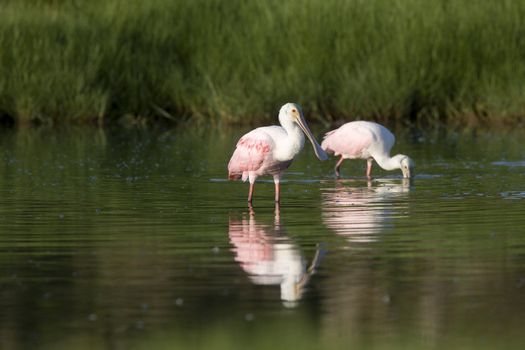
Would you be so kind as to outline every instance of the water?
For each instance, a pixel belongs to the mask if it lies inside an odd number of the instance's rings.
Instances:
[[[416,162],[416,178],[411,182],[402,180],[399,172],[385,172],[376,168],[373,181],[365,181],[365,161],[346,162],[342,168],[343,180],[333,180],[333,161],[318,162],[308,145],[289,170],[282,183],[282,204],[276,208],[273,202],[273,183],[267,178],[256,185],[253,209],[246,204],[247,184],[226,181],[226,165],[236,141],[245,130],[213,130],[51,130],[41,129],[2,132],[0,139],[0,349],[232,349],[303,348],[307,349],[436,348],[521,348],[525,342],[523,319],[525,315],[525,152],[523,131],[464,133],[400,133],[395,150],[410,155]]]

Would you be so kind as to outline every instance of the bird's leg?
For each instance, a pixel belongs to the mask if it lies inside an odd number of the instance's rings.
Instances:
[[[341,157],[339,161],[337,163],[335,167],[335,172],[336,178],[339,178],[340,176],[340,172],[339,170],[341,166],[344,159],[342,155],[341,156]]]
[[[252,202],[253,195],[254,189],[254,183],[252,183],[250,182],[249,192],[248,197],[248,201],[250,205]]]
[[[368,159],[367,160],[367,168],[366,175],[369,180],[371,178],[371,174],[372,168],[373,160],[374,159],[370,158]]]
[[[280,202],[280,174],[277,174],[272,177],[274,177],[275,189],[275,202],[278,203]]]
[[[250,184],[248,197],[248,201],[251,205],[253,196],[254,190],[254,186],[256,178],[251,172],[249,175],[249,182]]]

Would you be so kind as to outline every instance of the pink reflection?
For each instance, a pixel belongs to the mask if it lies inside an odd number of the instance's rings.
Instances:
[[[281,299],[289,306],[293,306],[302,296],[305,287],[319,262],[319,251],[317,251],[310,267],[308,268],[305,260],[296,244],[290,238],[286,236],[280,222],[280,209],[276,206],[273,226],[256,222],[254,210],[250,208],[249,217],[240,220],[230,218],[229,225],[229,233],[230,241],[234,247],[235,259],[248,275],[251,282],[258,285],[280,285]]]
[[[388,225],[392,218],[402,216],[406,206],[404,200],[399,200],[409,192],[411,182],[408,178],[401,180],[387,180],[367,181],[367,187],[360,186],[354,181],[342,180],[336,181],[335,186],[331,188],[324,188],[322,195],[322,218],[325,225],[338,234],[346,237],[350,242],[372,242],[377,240],[377,235]]]

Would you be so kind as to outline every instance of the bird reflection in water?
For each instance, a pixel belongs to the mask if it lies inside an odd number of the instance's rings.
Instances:
[[[322,195],[322,218],[325,225],[338,234],[344,236],[351,242],[372,242],[377,240],[377,234],[387,227],[393,218],[398,218],[406,216],[407,203],[404,199],[410,190],[412,183],[411,179],[380,179],[373,181],[367,181],[367,187],[358,186],[355,180],[337,180],[334,188],[324,188]]]
[[[311,264],[308,266],[297,245],[285,233],[280,221],[280,208],[276,203],[274,225],[261,224],[256,221],[253,207],[249,207],[249,218],[238,220],[230,218],[229,225],[229,238],[233,246],[232,250],[235,254],[235,259],[248,275],[251,282],[257,285],[279,285],[281,299],[286,307],[295,307],[302,296],[305,287],[321,261],[321,250],[317,249]]]

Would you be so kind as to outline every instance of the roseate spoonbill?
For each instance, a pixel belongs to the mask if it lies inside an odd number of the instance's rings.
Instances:
[[[336,156],[341,156],[335,167],[335,173],[338,178],[340,175],[339,169],[344,159],[367,159],[367,167],[366,176],[370,179],[373,160],[375,160],[381,168],[388,170],[401,169],[404,178],[412,178],[414,163],[408,156],[400,154],[390,157],[390,151],[395,142],[395,137],[388,129],[381,125],[373,122],[363,121],[354,121],[345,124],[335,130],[326,133],[321,146],[327,153],[332,153]]]
[[[275,201],[280,202],[280,179],[283,173],[290,165],[295,157],[304,146],[304,132],[311,142],[317,157],[321,160],[325,160],[329,158],[321,148],[315,139],[305,121],[300,106],[294,103],[287,103],[280,108],[279,119],[281,126],[274,126],[260,127],[253,130],[241,137],[231,158],[228,165],[229,179],[234,180],[241,179],[245,182],[248,178],[250,184],[248,198],[248,202],[252,202],[255,181],[258,176],[265,175],[272,175],[275,183]]]

